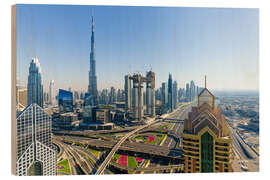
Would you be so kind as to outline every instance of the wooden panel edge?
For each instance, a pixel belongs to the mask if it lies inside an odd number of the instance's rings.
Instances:
[[[17,149],[16,151],[17,144],[16,140],[17,132],[16,113],[16,72],[16,53],[17,49],[16,48],[17,44],[16,43],[17,39],[16,34],[17,30],[16,29],[16,5],[12,5],[11,8],[11,173],[14,175],[16,175],[16,169]]]

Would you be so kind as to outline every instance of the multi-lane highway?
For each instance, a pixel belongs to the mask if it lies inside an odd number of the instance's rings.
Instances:
[[[149,122],[145,125],[140,126],[134,130],[128,133],[120,139],[120,141],[113,147],[111,151],[105,159],[101,165],[98,169],[96,173],[97,174],[102,174],[110,162],[110,161],[114,155],[121,145],[121,144],[125,142],[125,140],[129,138],[130,136],[139,131],[155,123],[155,119],[151,119],[153,120],[147,121]]]
[[[255,172],[259,171],[259,156],[247,145],[234,128],[230,127],[232,140],[232,147],[234,154],[233,167],[234,171],[248,171]]]
[[[86,144],[90,144],[96,147],[110,148],[111,150],[100,166],[98,167],[90,161],[83,155],[87,154],[96,163],[97,159],[91,155],[83,148],[76,146],[69,145],[65,144],[60,144],[66,149],[66,153],[72,156],[85,174],[90,174],[92,171],[96,174],[103,174],[111,160],[114,155],[119,149],[127,151],[138,152],[155,155],[167,157],[171,157],[180,158],[182,153],[177,151],[175,148],[178,140],[181,134],[183,127],[183,121],[179,122],[173,122],[170,131],[171,136],[167,136],[162,146],[132,142],[126,141],[129,137],[136,133],[148,128],[149,130],[153,124],[158,123],[163,121],[167,118],[168,119],[184,120],[191,108],[191,104],[187,104],[180,106],[169,114],[162,115],[159,119],[152,119],[148,120],[147,124],[131,128],[129,128],[129,132],[123,135],[119,141],[117,142],[113,140],[109,141],[97,139],[84,138],[90,135],[85,132],[86,134],[78,136],[65,136],[57,137],[59,141],[66,139],[82,142]],[[75,163],[71,158],[69,163],[70,165],[75,167]],[[98,135],[98,133],[94,133],[93,135]]]
[[[179,106],[176,110],[167,117],[165,118],[170,119],[183,120],[187,118],[189,112],[190,112],[193,105],[193,104],[188,103],[190,104],[186,104],[183,106],[184,105]],[[172,122],[172,126],[171,126],[170,130],[173,131],[176,135],[181,136],[181,134],[183,130],[184,126],[183,122]],[[176,148],[177,142],[172,138],[167,136],[167,137],[162,146],[166,146],[170,148]],[[181,143],[181,142],[182,141],[178,142]]]

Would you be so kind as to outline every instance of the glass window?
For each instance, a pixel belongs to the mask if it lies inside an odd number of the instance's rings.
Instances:
[[[207,132],[205,132],[201,137],[201,168],[202,172],[213,172],[213,137]]]

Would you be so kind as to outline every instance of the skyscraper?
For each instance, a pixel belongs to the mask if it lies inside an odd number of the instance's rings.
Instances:
[[[189,102],[190,100],[190,92],[189,83],[186,83],[186,101]]]
[[[29,71],[27,89],[27,104],[29,105],[35,103],[39,105],[41,107],[43,107],[43,89],[41,71],[41,67],[38,59],[37,58],[33,58],[30,64]]]
[[[112,86],[110,91],[109,98],[109,104],[111,104],[115,103],[117,98],[116,97],[116,89],[113,87]]]
[[[146,106],[146,113],[152,117],[154,117],[156,115],[155,110],[155,73],[151,71],[150,71],[146,73],[146,102],[145,100]]]
[[[54,98],[53,93],[54,80],[51,80],[49,86],[49,101],[50,105],[53,105]]]
[[[51,118],[41,107],[36,104],[29,105],[17,116],[16,121],[17,132],[16,139],[16,150],[14,156],[16,156],[16,175],[22,176],[39,175],[56,175],[57,161],[56,162],[57,154],[55,148],[53,147],[51,135]]]
[[[124,86],[125,90],[125,109],[126,111],[130,110],[132,104],[131,100],[132,102],[132,92],[131,85],[131,81],[130,77],[131,77],[130,75],[126,75],[125,78],[125,86],[124,84],[125,88]]]
[[[162,109],[163,113],[167,111],[168,107],[168,86],[166,82],[163,82],[162,85],[161,99],[162,101]]]
[[[92,15],[92,23],[91,44],[90,61],[89,81],[88,91],[93,97],[94,105],[98,105],[98,97],[97,84],[96,67],[96,60],[95,47],[94,30],[94,18]]]
[[[173,104],[172,102],[173,106],[173,110],[174,109],[177,107],[178,103],[178,86],[177,81],[174,81],[173,86],[172,96]]]
[[[108,93],[108,89],[104,89],[101,91],[101,95],[99,100],[101,104],[108,104],[109,102]]]
[[[61,113],[68,112],[72,112],[73,110],[73,94],[72,92],[61,89],[59,89],[58,98],[58,102],[59,110]]]
[[[195,84],[193,80],[191,80],[190,85],[190,101],[194,101],[195,99]]]
[[[169,74],[168,83],[168,107],[171,112],[173,109],[173,101],[172,98],[173,100],[172,95],[173,87],[172,82],[173,84],[172,80],[172,76],[173,75]]]
[[[231,139],[229,126],[224,116],[221,112],[220,108],[215,107],[215,98],[213,94],[205,87],[198,96],[198,107],[192,107],[192,111],[188,115],[188,119],[185,119],[184,124],[183,140],[184,162],[184,171],[192,173],[195,172],[232,172],[232,139]]]

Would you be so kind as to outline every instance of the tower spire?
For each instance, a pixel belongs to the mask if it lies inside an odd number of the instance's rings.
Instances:
[[[89,83],[88,90],[89,94],[93,97],[93,100],[94,104],[92,105],[98,105],[98,100],[97,83],[96,68],[96,64],[95,47],[94,29],[94,21],[93,10],[91,10],[91,17],[92,21],[91,32],[91,45],[90,60],[90,64],[89,79]]]
[[[206,74],[205,76],[205,89],[206,87]]]
[[[92,27],[92,34],[94,31],[94,20],[93,9],[92,8],[91,13]]]

